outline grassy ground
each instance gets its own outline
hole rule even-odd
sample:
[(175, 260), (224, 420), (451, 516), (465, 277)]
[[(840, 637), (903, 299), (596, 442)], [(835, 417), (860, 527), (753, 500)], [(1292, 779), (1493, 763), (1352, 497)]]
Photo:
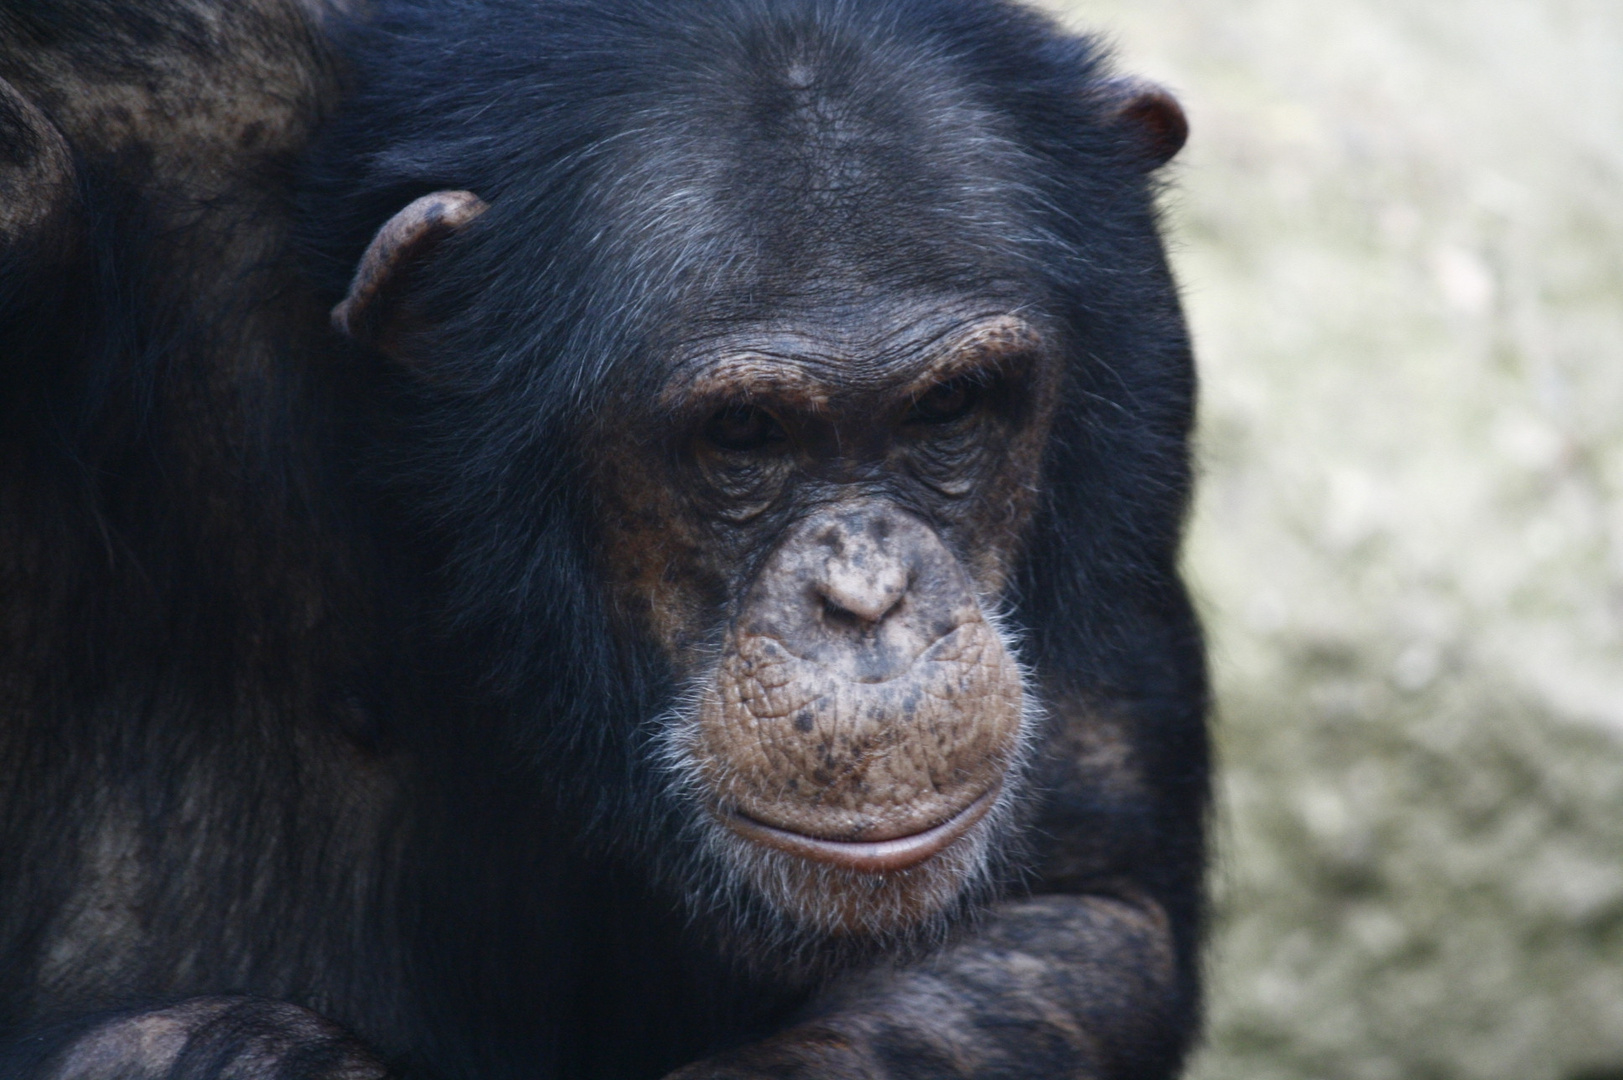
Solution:
[(1180, 93), (1194, 128), (1169, 208), (1204, 377), (1201, 492), (1188, 565), (1213, 631), (1223, 756), (1210, 1044), (1193, 1069), (1198, 1080), (1572, 1080), (1623, 1076), (1623, 2), (1594, 0), (1049, 0), (1069, 22), (1112, 32), (1127, 69), (1160, 78)]

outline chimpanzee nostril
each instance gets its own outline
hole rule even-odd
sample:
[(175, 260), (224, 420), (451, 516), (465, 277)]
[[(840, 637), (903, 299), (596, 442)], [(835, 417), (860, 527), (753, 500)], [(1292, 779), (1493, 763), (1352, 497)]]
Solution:
[(791, 654), (855, 684), (875, 685), (906, 676), (923, 653), (956, 629), (982, 618), (980, 607), (955, 556), (928, 523), (875, 498), (820, 513), (792, 529), (762, 567), (738, 616), (743, 632), (772, 640)]
[(909, 575), (906, 566), (876, 553), (869, 553), (869, 557), (858, 562), (837, 557), (828, 559), (816, 589), (833, 615), (851, 615), (865, 624), (877, 624), (898, 606), (908, 589)]

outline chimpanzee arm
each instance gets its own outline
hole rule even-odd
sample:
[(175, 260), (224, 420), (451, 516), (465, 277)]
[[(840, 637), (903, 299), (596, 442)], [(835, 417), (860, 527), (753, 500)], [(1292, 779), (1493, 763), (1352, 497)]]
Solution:
[(1188, 990), (1179, 986), (1166, 922), (1154, 905), (1097, 896), (1048, 896), (998, 905), (984, 931), (926, 965), (871, 977), (844, 989), (831, 1012), (769, 1039), (679, 1072), (682, 1080), (706, 1078), (933, 1078), (1147, 1077), (1168, 1075), (1186, 1041), (1178, 1003)]
[(893, 971), (876, 971), (835, 988), (804, 1022), (757, 1043), (683, 1069), (672, 1080), (957, 1078), (1148, 1078), (1174, 1075), (1192, 1039), (1198, 1015), (1195, 950), (1199, 933), (1206, 753), (1200, 703), (1146, 704), (1137, 710), (1064, 709), (1039, 771), (1046, 800), (1034, 831), (1039, 875), (1031, 897), (995, 904), (982, 927), (926, 963)]
[(384, 1080), (393, 1074), (346, 1033), (312, 1012), (287, 1003), (241, 997), (202, 997), (144, 1010), (125, 1010), (89, 1015), (11, 1035), (0, 1043), (0, 1075), (10, 1080), (353, 1080)]

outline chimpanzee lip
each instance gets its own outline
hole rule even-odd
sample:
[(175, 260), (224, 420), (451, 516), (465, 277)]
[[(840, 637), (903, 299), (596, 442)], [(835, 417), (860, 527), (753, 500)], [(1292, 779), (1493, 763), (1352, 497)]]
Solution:
[(950, 817), (920, 832), (874, 841), (831, 840), (768, 824), (736, 811), (729, 816), (728, 823), (737, 833), (747, 839), (792, 855), (854, 871), (877, 874), (901, 871), (920, 864), (950, 846), (985, 816), (996, 800), (999, 789), (995, 786)]

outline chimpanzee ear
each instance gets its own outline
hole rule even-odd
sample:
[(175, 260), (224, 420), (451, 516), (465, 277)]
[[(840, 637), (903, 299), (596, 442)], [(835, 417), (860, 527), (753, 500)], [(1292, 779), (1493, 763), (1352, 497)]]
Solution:
[(1124, 78), (1105, 83), (1104, 94), (1107, 104), (1107, 116), (1110, 121), (1130, 128), (1137, 134), (1152, 168), (1160, 167), (1172, 159), (1186, 143), (1189, 130), (1185, 113), (1175, 97), (1163, 87), (1147, 80)]
[(409, 269), (425, 260), (442, 242), (488, 209), (488, 204), (468, 191), (439, 191), (417, 199), (397, 213), (380, 228), (364, 252), (345, 299), (333, 308), (330, 316), (335, 329), (357, 341), (371, 345), (386, 353), (391, 353), (398, 315), (391, 295)]

